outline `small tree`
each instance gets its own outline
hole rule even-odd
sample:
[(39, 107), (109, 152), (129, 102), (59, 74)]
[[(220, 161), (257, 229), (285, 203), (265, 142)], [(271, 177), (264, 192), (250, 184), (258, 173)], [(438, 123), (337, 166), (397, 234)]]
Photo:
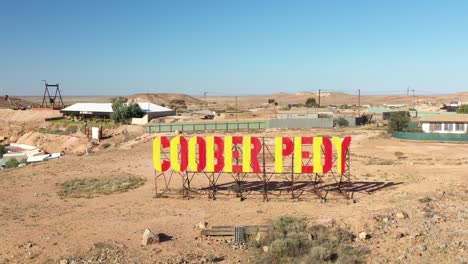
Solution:
[(116, 98), (112, 98), (111, 101), (113, 109), (114, 110), (115, 110), (114, 107), (115, 106), (121, 105), (126, 103), (129, 100), (125, 97), (114, 97)]
[(347, 127), (349, 124), (348, 119), (347, 121), (344, 117), (340, 117), (334, 120), (335, 124), (339, 126), (340, 127)]
[(306, 103), (305, 101), (305, 106), (310, 108), (312, 107), (316, 107), (319, 105), (316, 103), (316, 99), (314, 98), (307, 98)]
[(127, 105), (128, 110), (129, 118), (141, 118), (144, 114), (144, 113), (139, 104), (135, 103), (131, 103)]
[(403, 131), (407, 126), (410, 120), (410, 119), (407, 112), (395, 112), (390, 115), (390, 117), (388, 125), (388, 131), (391, 133), (395, 131)]
[(270, 104), (275, 103), (275, 99), (268, 99), (268, 104)]
[(145, 114), (137, 103), (134, 103), (126, 104), (127, 100), (127, 98), (123, 97), (116, 97), (118, 98), (114, 98), (110, 101), (112, 102), (112, 107), (113, 111), (110, 116), (113, 121), (117, 123), (128, 123), (129, 119), (134, 118), (140, 118)]
[(457, 113), (462, 114), (468, 114), (468, 104), (463, 104), (457, 109)]

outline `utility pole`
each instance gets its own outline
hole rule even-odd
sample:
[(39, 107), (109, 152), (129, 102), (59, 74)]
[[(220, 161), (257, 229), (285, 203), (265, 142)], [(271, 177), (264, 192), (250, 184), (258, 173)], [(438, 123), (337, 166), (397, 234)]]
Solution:
[(413, 101), (413, 109), (415, 106), (415, 89), (410, 90), (412, 91)]
[(318, 96), (318, 105), (320, 108), (321, 102), (321, 89), (319, 89)]
[(358, 89), (358, 117), (360, 117), (360, 89)]
[(237, 114), (238, 110), (238, 106), (237, 102), (238, 96), (235, 96), (235, 112), (236, 110), (235, 115), (236, 121), (238, 121)]

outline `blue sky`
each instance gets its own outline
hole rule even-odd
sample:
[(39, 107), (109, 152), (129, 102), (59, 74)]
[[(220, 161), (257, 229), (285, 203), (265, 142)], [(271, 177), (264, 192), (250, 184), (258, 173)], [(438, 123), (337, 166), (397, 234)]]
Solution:
[(39, 1), (5, 0), (0, 3), (0, 92), (15, 95), (38, 95), (42, 93), (44, 78), (52, 83), (60, 82), (64, 95), (112, 95), (142, 92), (178, 92), (200, 95), (207, 91), (212, 94), (267, 94), (281, 91), (288, 92), (327, 90), (356, 93), (359, 88), (363, 94), (386, 93), (404, 93), (409, 85), (417, 93), (441, 93), (468, 91), (468, 1), (451, 0), (443, 1), (358, 1), (340, 0), (306, 1), (203, 0), (133, 1)]

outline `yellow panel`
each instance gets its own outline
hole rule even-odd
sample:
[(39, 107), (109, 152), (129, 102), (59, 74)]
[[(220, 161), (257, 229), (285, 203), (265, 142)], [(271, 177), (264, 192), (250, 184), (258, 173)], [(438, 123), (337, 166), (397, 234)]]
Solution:
[(233, 148), (232, 141), (232, 136), (225, 136), (224, 139), (224, 155), (225, 159), (224, 164), (225, 164), (224, 169), (225, 172), (232, 172), (232, 146)]
[(302, 173), (302, 141), (301, 137), (294, 137), (294, 173)]
[(332, 140), (335, 147), (337, 151), (337, 157), (336, 161), (337, 167), (337, 171), (340, 175), (342, 172), (342, 147), (342, 143), (341, 139), (337, 137), (333, 137)]
[(251, 137), (249, 136), (243, 136), (243, 165), (242, 163), (243, 168), (243, 172), (251, 172)]
[(321, 137), (314, 137), (313, 140), (313, 159), (314, 173), (323, 173), (322, 157), (321, 148), (323, 140), (323, 138)]
[(171, 140), (170, 145), (170, 146), (171, 166), (173, 170), (179, 172), (181, 167), (180, 164), (179, 160), (178, 147), (180, 144), (180, 136), (176, 136)]
[(282, 173), (283, 171), (283, 154), (282, 156), (283, 146), (282, 137), (275, 137), (275, 172), (278, 173)]
[(190, 170), (194, 171), (198, 171), (198, 165), (196, 161), (197, 157), (196, 153), (197, 153), (196, 149), (197, 143), (197, 137), (191, 137), (188, 142), (188, 155), (189, 163), (188, 163)]
[(207, 136), (206, 139), (206, 155), (207, 153), (206, 162), (206, 171), (209, 172), (214, 172), (214, 136)]
[(160, 161), (161, 155), (161, 150), (160, 146), (161, 142), (161, 138), (160, 137), (156, 137), (153, 141), (153, 166), (155, 170), (160, 172), (162, 171), (161, 160)]

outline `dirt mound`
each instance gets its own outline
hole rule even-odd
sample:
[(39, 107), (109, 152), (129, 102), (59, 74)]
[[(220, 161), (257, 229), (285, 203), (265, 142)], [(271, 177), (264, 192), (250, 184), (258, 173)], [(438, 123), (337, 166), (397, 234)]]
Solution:
[(163, 104), (165, 105), (169, 105), (171, 101), (176, 100), (181, 100), (185, 101), (186, 104), (201, 104), (204, 102), (203, 101), (191, 96), (185, 94), (171, 93), (146, 93), (144, 94), (136, 94), (126, 97), (128, 98), (130, 102), (150, 102), (161, 105)]
[(3, 124), (24, 123), (39, 122), (43, 122), (46, 118), (59, 117), (61, 116), (60, 112), (56, 110), (23, 110), (25, 111), (18, 110), (4, 109), (0, 109), (0, 122)]
[(6, 95), (7, 96), (4, 96), (0, 97), (0, 108), (8, 108), (15, 109), (13, 108), (20, 109), (24, 109), (38, 106), (38, 104), (19, 98)]
[(60, 135), (48, 134), (36, 132), (28, 132), (17, 139), (16, 143), (25, 144), (35, 146), (42, 149), (47, 152), (51, 153), (64, 151), (65, 153), (78, 154), (83, 154), (85, 151), (88, 144), (87, 138), (83, 135), (79, 136)]

